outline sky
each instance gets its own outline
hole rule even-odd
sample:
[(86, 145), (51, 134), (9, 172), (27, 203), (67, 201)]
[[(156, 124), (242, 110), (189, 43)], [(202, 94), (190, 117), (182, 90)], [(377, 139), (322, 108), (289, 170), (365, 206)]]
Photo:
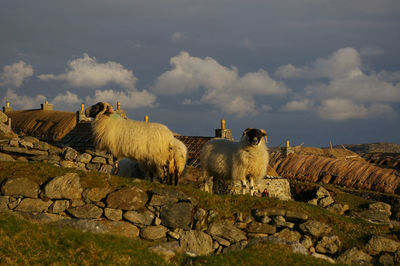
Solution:
[(184, 135), (213, 136), (215, 129), (220, 127), (220, 120), (225, 119), (227, 128), (231, 129), (235, 139), (239, 139), (243, 131), (249, 127), (266, 129), (270, 146), (279, 146), (288, 138), (292, 145), (323, 147), (331, 145), (368, 143), (382, 141), (400, 144), (400, 0), (246, 0), (204, 0), (200, 1), (180, 0), (112, 0), (51, 1), (1, 0), (0, 5), (0, 99), (2, 107), (8, 101), (15, 110), (36, 109), (46, 100), (53, 104), (55, 110), (77, 111), (82, 103), (88, 106), (101, 101), (115, 105), (118, 100), (130, 119), (142, 120), (147, 114), (151, 122), (163, 123), (175, 132)]

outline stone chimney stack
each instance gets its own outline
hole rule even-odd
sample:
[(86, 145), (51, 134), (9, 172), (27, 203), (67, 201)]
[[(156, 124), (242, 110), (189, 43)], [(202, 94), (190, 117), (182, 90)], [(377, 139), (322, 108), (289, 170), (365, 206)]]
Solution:
[(118, 114), (122, 117), (126, 119), (127, 118), (126, 113), (125, 111), (121, 109), (121, 104), (118, 100), (117, 105), (116, 113)]
[(91, 120), (90, 118), (85, 115), (85, 107), (83, 102), (81, 105), (81, 107), (79, 111), (77, 111), (77, 121), (78, 123), (82, 122), (86, 122)]
[(13, 109), (10, 105), (10, 102), (6, 102), (6, 106), (3, 107), (3, 111), (4, 113), (7, 112), (13, 111)]
[(219, 129), (215, 129), (215, 136), (221, 138), (229, 139), (233, 139), (232, 137), (231, 130), (225, 128), (225, 124), (226, 124), (224, 119), (222, 119), (221, 122), (221, 128)]
[(148, 122), (149, 120), (149, 119), (148, 115), (145, 115), (144, 118), (144, 122)]
[(50, 111), (53, 110), (53, 104), (49, 104), (47, 100), (46, 100), (44, 104), (41, 104), (41, 110), (47, 111), (50, 110)]
[(289, 155), (294, 153), (294, 147), (290, 147), (290, 143), (289, 140), (286, 140), (286, 143), (285, 147), (281, 148), (282, 154), (283, 157), (285, 158)]

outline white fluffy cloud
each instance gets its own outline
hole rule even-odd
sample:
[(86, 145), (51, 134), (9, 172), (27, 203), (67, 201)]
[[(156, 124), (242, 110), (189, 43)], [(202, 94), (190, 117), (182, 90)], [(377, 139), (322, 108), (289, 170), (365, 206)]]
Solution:
[(400, 102), (400, 83), (395, 82), (399, 80), (398, 72), (394, 72), (382, 71), (378, 73), (363, 73), (362, 62), (360, 54), (353, 48), (348, 47), (337, 51), (327, 58), (320, 58), (309, 65), (297, 67), (290, 64), (279, 67), (275, 74), (283, 78), (325, 78), (326, 80), (313, 83), (307, 85), (302, 93), (303, 98), (291, 101), (280, 108), (284, 111), (301, 111), (310, 110), (316, 112), (322, 119), (335, 120), (339, 121), (358, 118), (357, 119), (377, 117), (395, 113), (391, 104)]
[(186, 37), (183, 33), (179, 32), (174, 32), (171, 37), (171, 40), (174, 42), (178, 42), (182, 40), (186, 39)]
[(134, 89), (136, 80), (137, 80), (132, 71), (124, 68), (121, 64), (111, 61), (104, 63), (98, 63), (95, 57), (91, 57), (87, 54), (83, 54), (82, 57), (68, 62), (68, 66), (65, 73), (56, 75), (52, 74), (45, 74), (37, 76), (43, 81), (52, 80), (57, 80), (66, 81), (71, 86), (79, 88), (80, 87), (99, 88), (111, 84), (117, 84), (126, 89)]
[(145, 90), (141, 91), (125, 91), (103, 90), (96, 90), (94, 96), (87, 96), (85, 100), (86, 103), (91, 104), (102, 101), (108, 102), (112, 105), (120, 101), (123, 109), (132, 109), (144, 107), (154, 107), (156, 104), (156, 96), (153, 94)]
[(18, 88), (22, 85), (25, 80), (33, 75), (33, 68), (31, 65), (27, 65), (24, 61), (19, 61), (11, 65), (8, 65), (3, 67), (3, 72), (0, 72), (0, 86)]
[(61, 94), (56, 95), (51, 102), (53, 104), (59, 108), (62, 106), (63, 107), (71, 107), (77, 109), (78, 109), (80, 104), (83, 103), (83, 100), (79, 98), (77, 94), (71, 93), (70, 91), (66, 91), (65, 94), (59, 93)]
[(192, 56), (186, 52), (182, 52), (176, 56), (171, 58), (170, 62), (172, 69), (159, 76), (151, 89), (160, 94), (164, 94), (169, 95), (183, 93), (189, 93), (202, 90), (203, 94), (199, 100), (190, 99), (185, 100), (185, 104), (198, 103), (207, 103), (213, 105), (227, 113), (242, 116), (248, 114), (255, 114), (257, 110), (254, 98), (257, 95), (280, 95), (288, 93), (289, 89), (283, 84), (272, 79), (266, 71), (262, 70), (244, 74), (241, 78), (238, 74), (238, 70), (234, 67), (226, 67), (220, 64), (214, 59), (210, 57), (202, 58)]
[(357, 76), (361, 74), (361, 61), (360, 54), (354, 48), (348, 47), (340, 49), (327, 58), (319, 58), (308, 66), (299, 67), (289, 64), (279, 67), (275, 73), (278, 76), (282, 78), (328, 78), (333, 79), (338, 78), (353, 77)]

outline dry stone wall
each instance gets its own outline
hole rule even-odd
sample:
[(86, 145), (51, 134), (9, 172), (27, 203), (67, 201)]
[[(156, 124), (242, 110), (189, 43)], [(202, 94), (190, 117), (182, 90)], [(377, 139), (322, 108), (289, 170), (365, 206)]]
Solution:
[[(185, 252), (193, 256), (224, 253), (243, 249), (261, 242), (283, 244), (289, 246), (292, 251), (324, 259), (330, 262), (357, 263), (370, 263), (378, 261), (396, 261), (400, 253), (400, 242), (378, 236), (372, 236), (363, 249), (355, 248), (348, 250), (343, 250), (341, 241), (329, 225), (310, 219), (305, 213), (276, 208), (263, 208), (253, 209), (250, 216), (246, 216), (242, 213), (235, 213), (232, 219), (220, 219), (217, 210), (207, 210), (200, 207), (197, 200), (176, 189), (164, 188), (156, 188), (144, 190), (136, 186), (129, 186), (117, 189), (100, 187), (82, 188), (79, 175), (75, 173), (68, 173), (62, 176), (58, 176), (41, 185), (27, 178), (8, 178), (0, 185), (0, 212), (12, 212), (39, 222), (49, 222), (57, 226), (68, 226), (84, 231), (99, 233), (109, 233), (161, 243), (153, 246), (149, 249), (169, 259), (179, 252)], [(390, 205), (374, 204), (371, 209), (390, 211)], [(319, 191), (324, 197), (328, 197), (325, 191)]]
[(0, 141), (0, 159), (4, 161), (40, 161), (47, 162), (51, 164), (68, 168), (73, 168), (85, 171), (91, 170), (106, 173), (110, 173), (113, 167), (115, 160), (113, 156), (102, 151), (86, 150), (83, 154), (70, 147), (66, 147), (62, 148), (51, 145), (36, 138), (28, 136), (29, 137), (17, 137), (9, 139), (7, 138)]

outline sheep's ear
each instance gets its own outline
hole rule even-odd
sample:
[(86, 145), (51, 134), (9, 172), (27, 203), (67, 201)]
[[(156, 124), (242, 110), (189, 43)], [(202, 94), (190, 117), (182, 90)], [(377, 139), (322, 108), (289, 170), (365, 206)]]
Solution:
[(247, 135), (247, 133), (253, 128), (247, 128), (245, 131), (244, 129), (243, 136), (246, 135)]
[(260, 130), (263, 135), (263, 136), (267, 136), (267, 132), (263, 129), (260, 129)]

